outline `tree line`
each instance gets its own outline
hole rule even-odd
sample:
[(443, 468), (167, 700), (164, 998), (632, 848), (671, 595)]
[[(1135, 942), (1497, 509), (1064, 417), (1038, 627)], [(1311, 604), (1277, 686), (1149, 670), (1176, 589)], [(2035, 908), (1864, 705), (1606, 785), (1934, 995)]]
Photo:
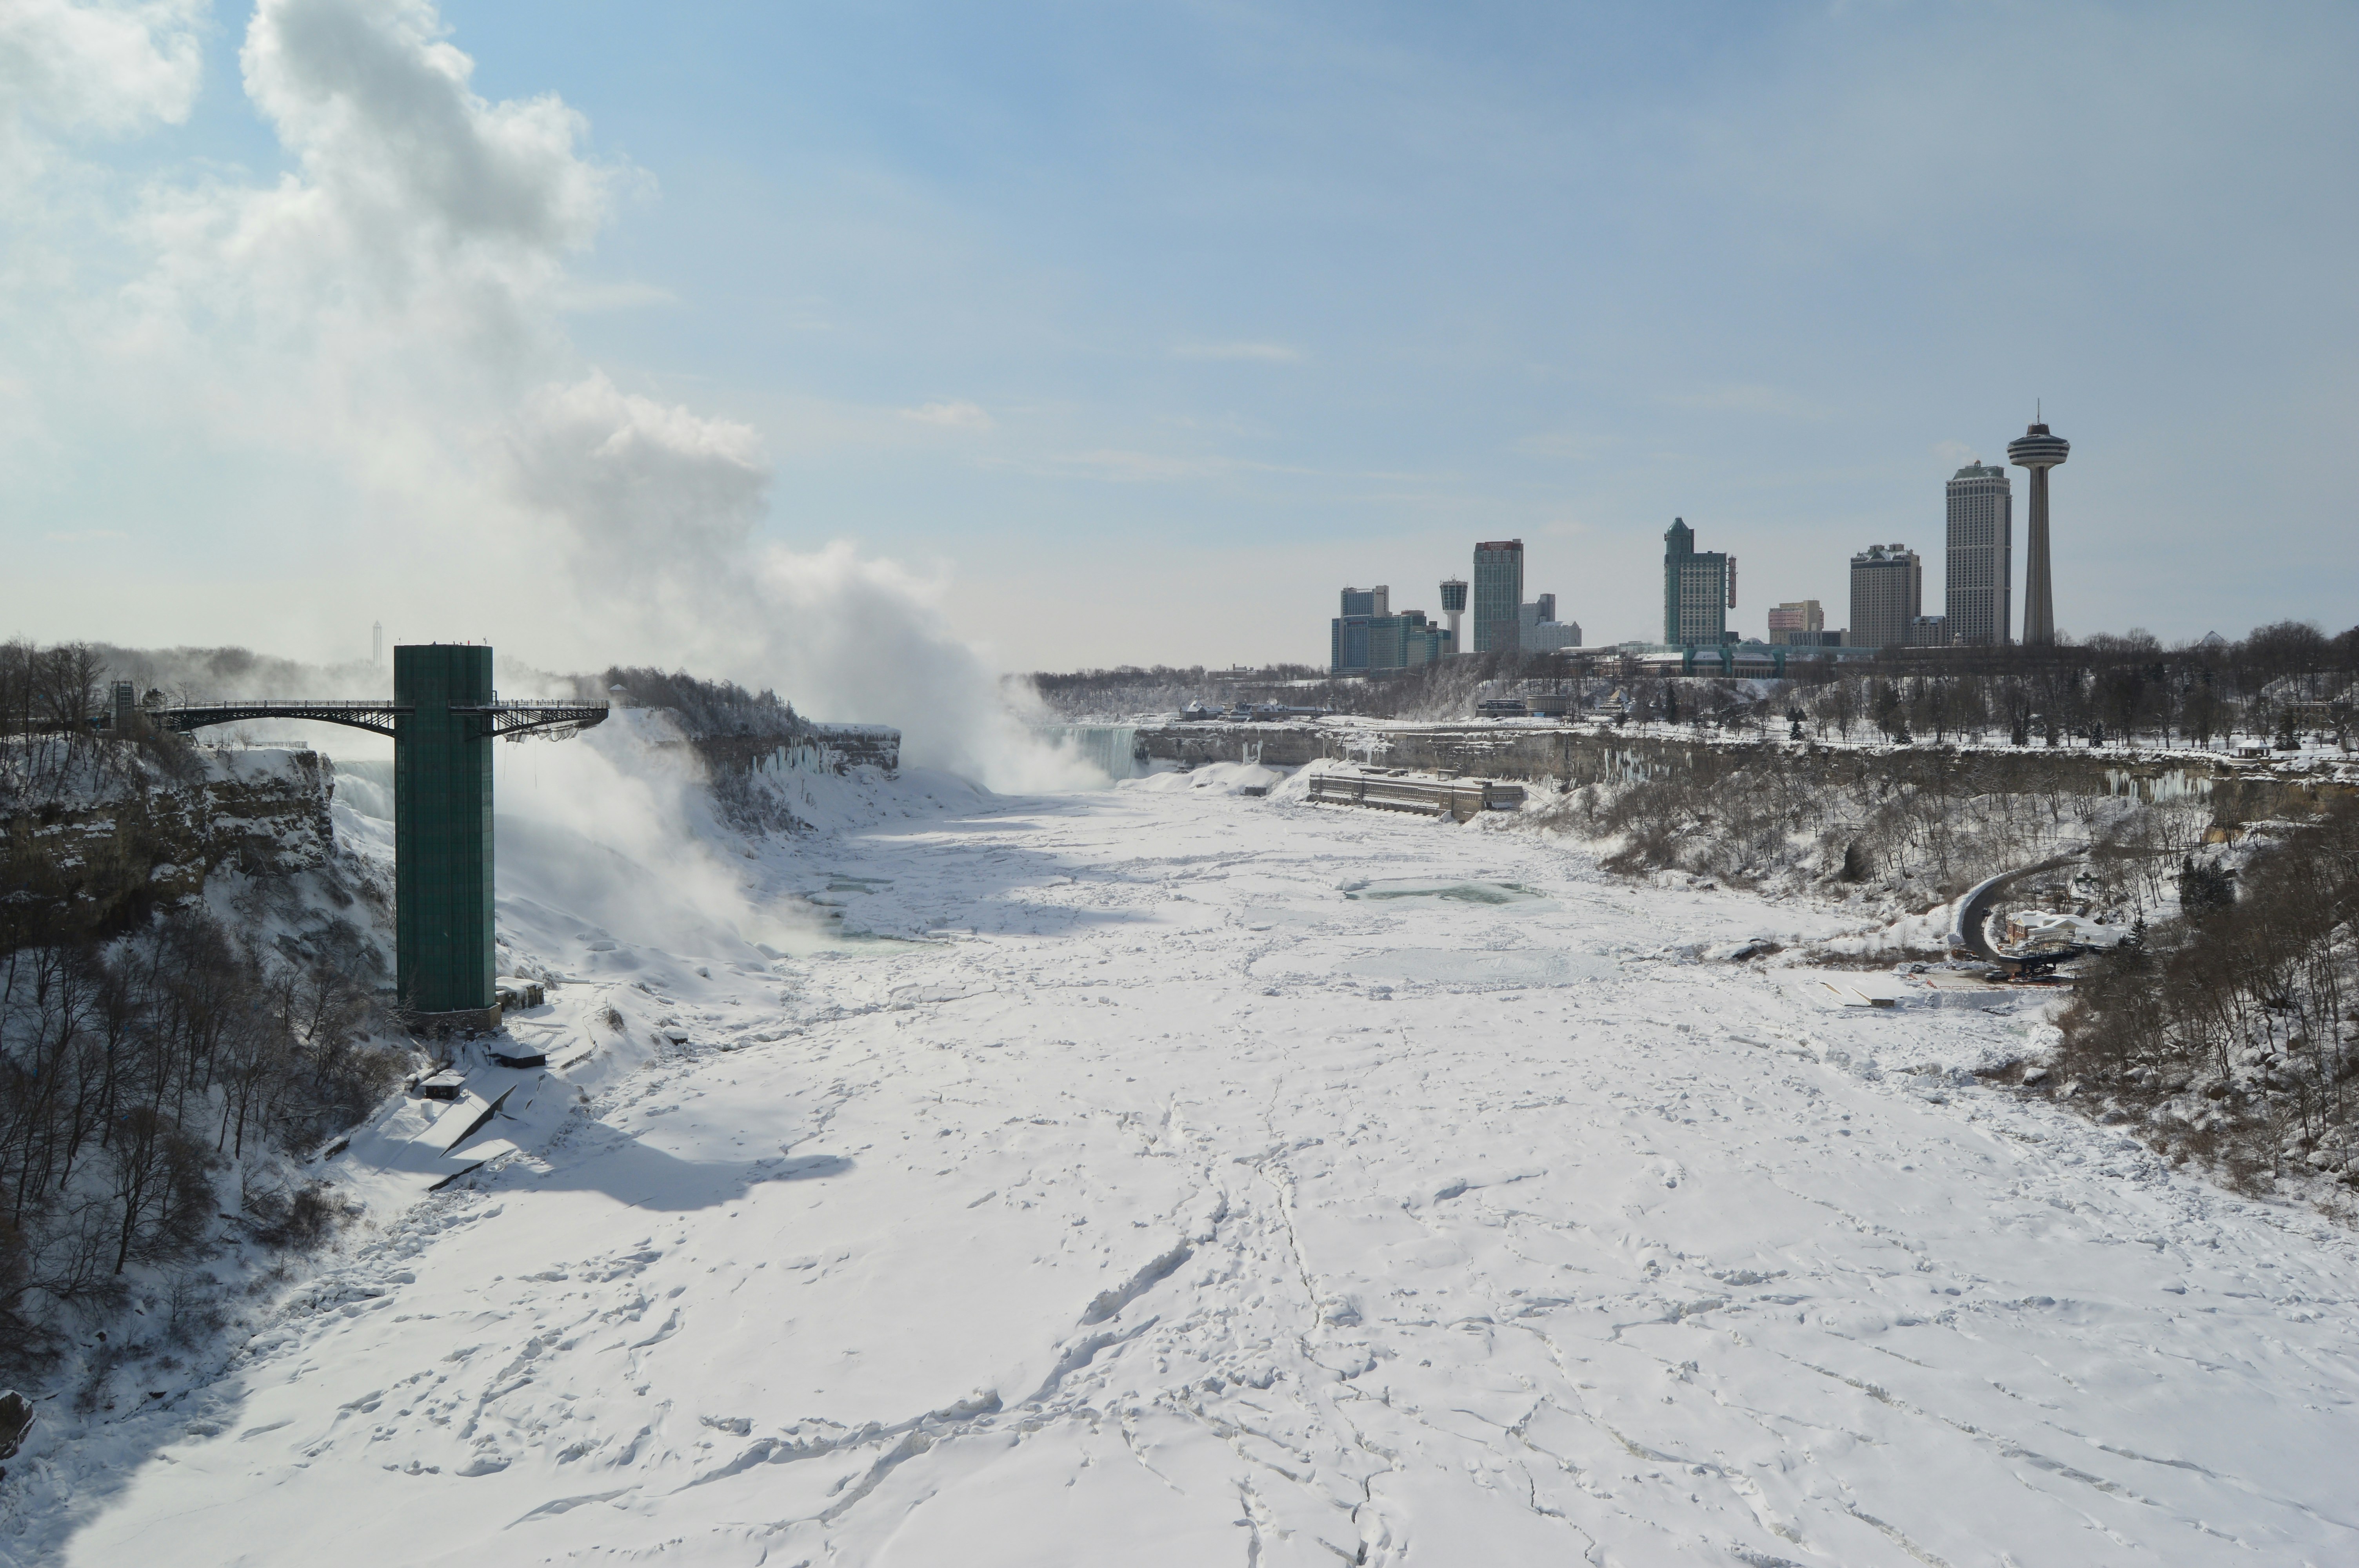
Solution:
[(1795, 659), (1779, 680), (1736, 679), (1710, 673), (1672, 676), (1629, 667), (1610, 649), (1465, 654), (1416, 669), (1342, 677), (1310, 665), (1279, 665), (1249, 672), (1133, 666), (1018, 676), (1058, 718), (1096, 721), (1184, 708), (1189, 703), (1277, 702), (1374, 718), (1436, 719), (1470, 718), (1476, 696), (1568, 692), (1581, 708), (1634, 721), (1751, 730), (1764, 736), (1790, 734), (1798, 725), (1809, 738), (2000, 741), (2025, 747), (2087, 742), (2208, 747), (2240, 734), (2288, 745), (2304, 734), (2354, 741), (2354, 687), (2359, 681), (2359, 626), (2331, 637), (2310, 622), (2285, 622), (2256, 628), (2241, 642), (2214, 639), (2168, 647), (2140, 630), (2056, 648), (1886, 650), (1870, 664)]

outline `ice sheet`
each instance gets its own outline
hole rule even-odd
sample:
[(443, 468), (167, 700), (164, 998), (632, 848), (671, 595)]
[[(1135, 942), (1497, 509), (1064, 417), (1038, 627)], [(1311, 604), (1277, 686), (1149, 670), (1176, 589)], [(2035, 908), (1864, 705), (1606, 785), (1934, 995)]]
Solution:
[[(507, 1154), (435, 1196), (371, 1195), (378, 1228), (217, 1375), (42, 1456), (70, 1502), (9, 1549), (77, 1563), (2347, 1563), (2359, 1558), (2347, 1474), (2359, 1378), (2350, 1241), (2301, 1211), (2239, 1200), (2049, 1105), (1976, 1087), (1964, 1069), (2021, 1053), (2042, 1027), (2023, 1011), (1824, 1006), (1792, 978), (1695, 956), (1765, 933), (1792, 944), (1834, 929), (1822, 912), (1614, 881), (1563, 845), (1490, 819), (1460, 827), (1182, 786), (945, 806), (805, 847), (810, 887), (890, 905), (926, 941), (737, 966), (640, 947), (632, 974), (598, 980), (643, 1043), (659, 1016), (688, 1038), (582, 1081), (549, 1077)], [(1513, 881), (1539, 901), (1345, 900), (1350, 880)], [(551, 913), (548, 940), (597, 957)]]

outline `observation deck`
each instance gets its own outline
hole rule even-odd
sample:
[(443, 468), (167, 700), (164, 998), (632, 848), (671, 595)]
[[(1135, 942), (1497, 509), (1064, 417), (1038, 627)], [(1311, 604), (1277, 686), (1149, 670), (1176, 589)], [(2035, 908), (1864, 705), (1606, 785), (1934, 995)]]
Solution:
[(2035, 423), (2029, 427), (2026, 435), (2010, 442), (2006, 449), (2010, 463), (2035, 470), (2050, 468), (2063, 464), (2069, 456), (2070, 442), (2053, 434), (2045, 423)]

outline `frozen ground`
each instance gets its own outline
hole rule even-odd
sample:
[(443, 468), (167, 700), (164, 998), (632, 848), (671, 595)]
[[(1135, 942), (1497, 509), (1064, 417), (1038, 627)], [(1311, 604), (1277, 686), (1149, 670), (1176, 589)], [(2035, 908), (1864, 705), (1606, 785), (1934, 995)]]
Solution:
[[(2318, 1220), (2223, 1195), (2105, 1130), (1962, 1081), (1961, 1069), (2036, 1046), (2044, 1026), (2020, 1011), (1849, 1006), (1818, 977), (1712, 959), (1756, 935), (1789, 942), (1832, 929), (1809, 907), (1616, 882), (1564, 846), (1492, 820), (1463, 827), (1229, 793), (1238, 781), (1208, 769), (1206, 789), (1156, 777), (1105, 794), (1011, 803), (942, 792), (758, 870), (912, 942), (833, 944), (783, 960), (738, 950), (660, 951), (565, 914), (554, 873), (503, 914), (520, 953), (577, 978), (537, 1020), (560, 1070), (527, 1074), (491, 1162), (435, 1196), (362, 1141), (345, 1158), (383, 1226), (220, 1372), (90, 1428), (82, 1458), (50, 1452), (57, 1508), (16, 1549), (81, 1563), (1312, 1564), (1335, 1563), (2323, 1564), (2359, 1562), (2352, 1248)], [(599, 1022), (614, 1005), (642, 1055)]]

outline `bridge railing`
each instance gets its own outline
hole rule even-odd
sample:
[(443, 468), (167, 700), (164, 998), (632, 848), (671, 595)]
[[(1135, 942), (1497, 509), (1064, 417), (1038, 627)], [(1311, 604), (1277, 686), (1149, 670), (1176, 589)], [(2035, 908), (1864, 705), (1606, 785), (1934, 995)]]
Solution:
[[(245, 701), (160, 706), (140, 709), (147, 720), (159, 728), (181, 731), (212, 725), (259, 719), (312, 720), (393, 734), (397, 719), (416, 714), (416, 703), (371, 699), (258, 699)], [(565, 704), (522, 701), (495, 702), (488, 704), (451, 704), (448, 711), (488, 719), (487, 734), (508, 737), (537, 730), (566, 734), (602, 722), (610, 713), (609, 704)]]
[(389, 716), (414, 713), (416, 705), (386, 699), (259, 699), (162, 704), (142, 708), (138, 710), (151, 717), (186, 713), (196, 714), (227, 710), (286, 713), (310, 710), (383, 713)]

